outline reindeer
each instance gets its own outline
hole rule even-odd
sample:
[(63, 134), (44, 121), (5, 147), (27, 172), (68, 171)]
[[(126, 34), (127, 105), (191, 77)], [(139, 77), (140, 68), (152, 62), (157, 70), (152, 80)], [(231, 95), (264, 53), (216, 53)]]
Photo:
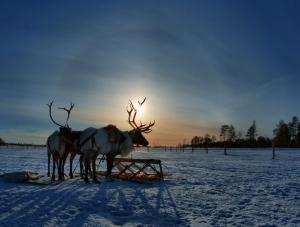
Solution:
[(92, 127), (86, 129), (82, 131), (79, 141), (74, 142), (71, 149), (73, 152), (81, 155), (80, 160), (80, 171), (82, 174), (82, 162), (84, 162), (86, 172), (85, 170), (84, 183), (90, 183), (88, 177), (88, 170), (90, 170), (90, 163), (92, 163), (93, 181), (96, 183), (100, 183), (96, 176), (96, 170), (95, 166), (97, 156), (100, 154), (107, 154), (112, 151), (118, 150), (120, 146), (126, 139), (122, 132), (117, 127), (112, 125), (108, 125), (108, 126), (97, 129)]
[(51, 112), (51, 108), (53, 103), (53, 101), (49, 104), (51, 105), (47, 104), (49, 107), (49, 111), (50, 117), (53, 122), (54, 123), (60, 127), (59, 131), (56, 131), (51, 135), (49, 137), (46, 144), (47, 148), (48, 160), (48, 176), (50, 176), (50, 159), (52, 155), (53, 157), (53, 171), (51, 180), (55, 180), (55, 163), (58, 163), (58, 176), (61, 180), (65, 179), (64, 169), (65, 161), (69, 153), (68, 147), (67, 146), (71, 136), (72, 136), (72, 130), (69, 126), (68, 124), (68, 120), (70, 115), (70, 113), (74, 106), (71, 101), (71, 106), (69, 110), (65, 108), (57, 108), (59, 109), (63, 109), (67, 111), (68, 115), (65, 126), (63, 126), (57, 123), (53, 120)]
[[(147, 126), (147, 124), (142, 124), (142, 122), (140, 122), (140, 126), (138, 126), (135, 122), (135, 118), (137, 113), (137, 109), (135, 109), (132, 103), (129, 99), (130, 109), (131, 110), (126, 109), (128, 114), (128, 119), (127, 121), (133, 129), (129, 131), (124, 131), (123, 133), (127, 139), (124, 143), (122, 143), (120, 147), (118, 152), (112, 152), (107, 155), (107, 170), (106, 181), (113, 181), (113, 178), (111, 177), (111, 173), (113, 166), (113, 162), (116, 155), (120, 155), (124, 157), (128, 156), (134, 149), (134, 148), (133, 144), (145, 146), (148, 146), (149, 143), (142, 133), (147, 133), (145, 134), (152, 132), (152, 129), (149, 129), (155, 125), (155, 119), (153, 123), (150, 122)], [(138, 101), (139, 105), (141, 107), (146, 100), (146, 96), (145, 99), (141, 102)], [(133, 119), (131, 121), (131, 113), (134, 111)]]
[[(87, 171), (89, 168), (89, 164), (92, 160), (93, 176), (93, 182), (100, 183), (96, 177), (95, 168), (95, 162), (98, 155), (101, 154), (106, 155), (107, 168), (106, 181), (110, 182), (113, 181), (111, 175), (111, 171), (113, 167), (113, 162), (116, 155), (126, 156), (130, 154), (134, 149), (133, 143), (134, 144), (146, 146), (149, 144), (145, 138), (142, 133), (149, 133), (153, 130), (149, 129), (155, 124), (155, 121), (147, 126), (147, 125), (141, 123), (139, 127), (135, 122), (135, 118), (137, 113), (137, 109), (133, 105), (131, 101), (129, 101), (130, 107), (129, 111), (127, 107), (128, 117), (128, 123), (134, 128), (131, 130), (122, 132), (115, 128), (113, 136), (109, 136), (109, 130), (113, 129), (106, 129), (112, 125), (110, 125), (104, 128), (97, 129), (95, 128), (88, 128), (84, 130), (81, 134), (79, 143), (81, 144), (76, 146), (81, 152), (84, 162), (86, 171), (85, 172), (84, 183), (90, 183), (87, 176)], [(142, 103), (139, 102), (140, 107), (145, 101), (147, 99), (145, 98)], [(134, 110), (133, 120), (131, 120), (131, 115)]]

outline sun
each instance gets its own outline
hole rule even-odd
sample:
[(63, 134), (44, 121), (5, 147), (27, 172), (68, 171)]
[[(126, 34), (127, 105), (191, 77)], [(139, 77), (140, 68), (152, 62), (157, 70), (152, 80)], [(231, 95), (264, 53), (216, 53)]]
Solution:
[(143, 112), (144, 109), (143, 104), (141, 107), (138, 102), (135, 106), (136, 109), (138, 114), (144, 113)]

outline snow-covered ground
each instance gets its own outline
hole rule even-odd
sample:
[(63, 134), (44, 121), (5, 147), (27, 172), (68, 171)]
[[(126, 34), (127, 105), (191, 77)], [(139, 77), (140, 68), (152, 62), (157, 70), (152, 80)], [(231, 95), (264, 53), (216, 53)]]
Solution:
[[(20, 183), (7, 183), (2, 176), (0, 182), (0, 226), (131, 226), (257, 226), (300, 226), (300, 149), (276, 149), (278, 156), (272, 160), (272, 149), (228, 149), (228, 155), (224, 157), (222, 149), (212, 149), (206, 154), (203, 149), (192, 152), (188, 149), (183, 152), (152, 148), (149, 153), (146, 149), (138, 149), (129, 157), (136, 158), (147, 158), (160, 159), (164, 167), (164, 171), (173, 173), (172, 177), (184, 178), (188, 180), (168, 180), (147, 185), (119, 180), (112, 182), (103, 182), (104, 176), (98, 176), (102, 184), (84, 184), (82, 179), (68, 179), (64, 181), (58, 181), (60, 185), (54, 186), (35, 185)], [(37, 172), (46, 176), (47, 168), (46, 148), (13, 148), (1, 147), (0, 152), (0, 174), (10, 172), (26, 170)], [(49, 181), (50, 177), (44, 177), (43, 180)], [(70, 169), (67, 164), (66, 173)], [(78, 164), (77, 158), (74, 165)]]

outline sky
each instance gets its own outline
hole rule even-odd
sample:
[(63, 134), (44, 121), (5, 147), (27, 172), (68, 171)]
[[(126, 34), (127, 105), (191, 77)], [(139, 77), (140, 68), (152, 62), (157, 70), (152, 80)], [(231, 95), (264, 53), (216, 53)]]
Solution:
[(194, 136), (214, 135), (219, 139), (221, 125), (232, 125), (245, 136), (248, 128), (256, 121), (258, 136), (273, 137), (273, 130), (281, 119), (289, 123), (294, 115), (300, 118), (299, 91), (300, 55), (300, 1), (215, 0), (203, 1), (166, 1), (147, 0), (137, 1), (0, 1), (0, 137), (7, 142), (14, 142), (44, 144), (48, 136), (59, 128), (50, 120), (48, 104), (54, 100), (52, 114), (57, 123), (64, 125), (68, 113), (55, 107), (70, 107), (70, 102), (75, 104), (70, 116), (69, 125), (73, 130), (83, 130), (88, 127), (100, 128), (112, 123), (124, 131), (133, 129), (126, 121), (128, 117), (126, 108), (130, 99), (135, 105), (146, 97), (143, 110), (137, 114), (136, 121), (149, 124), (155, 120), (152, 133), (144, 134), (150, 145), (176, 145), (185, 141), (189, 143)]

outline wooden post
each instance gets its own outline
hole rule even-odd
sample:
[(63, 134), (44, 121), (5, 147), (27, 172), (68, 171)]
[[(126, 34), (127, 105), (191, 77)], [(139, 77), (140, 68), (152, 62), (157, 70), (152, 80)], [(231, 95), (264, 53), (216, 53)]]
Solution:
[(275, 141), (272, 141), (272, 159), (275, 159)]
[(224, 155), (227, 155), (226, 146), (226, 142), (224, 140)]
[(176, 153), (177, 151), (177, 144), (176, 146)]

